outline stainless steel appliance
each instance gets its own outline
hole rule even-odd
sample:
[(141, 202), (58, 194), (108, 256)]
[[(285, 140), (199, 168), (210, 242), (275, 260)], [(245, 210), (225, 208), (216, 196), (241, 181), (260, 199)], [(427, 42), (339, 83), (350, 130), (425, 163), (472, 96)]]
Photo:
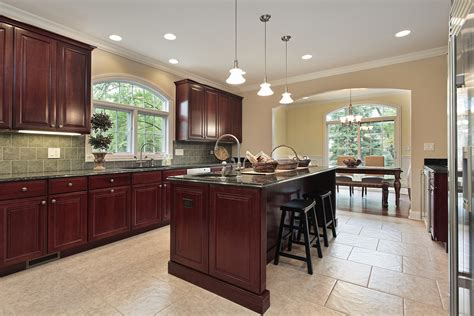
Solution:
[(448, 120), (449, 160), (448, 164), (449, 172), (449, 212), (450, 296), (450, 315), (474, 315), (474, 289), (473, 285), (474, 257), (474, 223), (472, 214), (473, 182), (472, 176), (474, 145), (474, 10), (472, 6), (472, 0), (455, 0), (452, 5), (450, 16), (450, 30), (448, 62), (449, 83), (448, 87)]

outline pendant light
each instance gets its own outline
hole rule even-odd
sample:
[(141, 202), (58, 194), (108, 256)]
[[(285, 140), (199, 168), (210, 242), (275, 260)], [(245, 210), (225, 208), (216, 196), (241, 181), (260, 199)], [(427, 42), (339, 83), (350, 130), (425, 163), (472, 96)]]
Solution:
[(260, 20), (262, 23), (263, 21), (265, 26), (264, 31), (264, 70), (265, 68), (264, 80), (262, 84), (259, 86), (261, 87), (257, 94), (260, 96), (268, 96), (273, 95), (274, 92), (273, 92), (271, 88), (271, 84), (267, 82), (267, 59), (266, 61), (267, 56), (266, 31), (266, 24), (269, 20), (271, 17), (271, 15), (267, 14), (260, 16)]
[(353, 114), (352, 99), (352, 91), (351, 89), (349, 90), (350, 94), (349, 104), (347, 112), (348, 115), (340, 117), (340, 119), (339, 119), (342, 125), (350, 126), (354, 124), (358, 124), (359, 125), (361, 124), (362, 116)]
[(287, 68), (288, 70), (288, 61), (287, 46), (288, 42), (291, 38), (291, 36), (287, 35), (281, 38), (285, 43), (285, 61), (286, 65), (285, 72), (286, 70), (285, 77), (285, 91), (282, 95), (282, 99), (278, 102), (281, 104), (289, 104), (293, 103), (293, 99), (291, 97), (291, 93), (288, 92), (288, 85), (287, 81), (288, 73)]
[(234, 66), (233, 68), (229, 70), (230, 74), (226, 81), (228, 84), (237, 85), (244, 83), (247, 80), (242, 76), (246, 73), (243, 70), (238, 67), (237, 52), (237, 0), (235, 0), (235, 44), (234, 49), (235, 47), (234, 58)]

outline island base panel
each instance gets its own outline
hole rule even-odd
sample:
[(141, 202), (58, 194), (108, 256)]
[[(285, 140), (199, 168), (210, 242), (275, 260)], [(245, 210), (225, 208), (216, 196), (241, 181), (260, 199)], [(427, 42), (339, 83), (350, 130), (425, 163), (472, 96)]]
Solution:
[(216, 294), (247, 308), (257, 313), (263, 314), (270, 306), (270, 293), (268, 290), (264, 290), (261, 294), (256, 294), (245, 290), (215, 278), (207, 274), (202, 273), (172, 261), (168, 261), (168, 273)]

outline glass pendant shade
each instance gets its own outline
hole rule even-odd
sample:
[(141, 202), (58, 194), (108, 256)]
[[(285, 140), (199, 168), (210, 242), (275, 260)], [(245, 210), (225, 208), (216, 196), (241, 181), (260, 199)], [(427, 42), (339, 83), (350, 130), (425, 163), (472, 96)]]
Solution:
[(228, 84), (237, 85), (244, 83), (247, 80), (242, 76), (246, 73), (236, 65), (235, 67), (229, 70), (230, 74), (226, 81)]
[(260, 85), (260, 89), (257, 94), (260, 96), (269, 96), (274, 94), (273, 90), (271, 88), (271, 84), (266, 82), (266, 80)]
[(287, 91), (285, 91), (282, 95), (282, 97), (280, 101), (278, 102), (281, 104), (289, 104), (293, 103), (293, 99), (291, 97), (291, 93), (290, 93)]

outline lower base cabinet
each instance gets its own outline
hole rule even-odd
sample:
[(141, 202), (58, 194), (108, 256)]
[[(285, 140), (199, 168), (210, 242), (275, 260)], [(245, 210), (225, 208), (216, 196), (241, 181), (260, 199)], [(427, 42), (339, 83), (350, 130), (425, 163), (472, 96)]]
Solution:
[(87, 243), (87, 192), (79, 192), (49, 196), (48, 211), (48, 252), (55, 252), (68, 249), (82, 245)]
[(35, 198), (27, 198), (19, 200), (12, 200), (4, 202), (0, 202), (0, 264), (7, 265), (30, 260), (45, 255), (47, 251), (46, 242), (46, 236), (47, 206), (46, 197), (37, 197)]
[(132, 223), (132, 229), (137, 229), (159, 223), (161, 220), (161, 209), (162, 204), (161, 200), (162, 192), (162, 183), (155, 183), (157, 184), (135, 185), (132, 188), (132, 207), (131, 211)]
[(102, 239), (124, 233), (130, 230), (130, 187), (127, 186), (93, 190), (89, 191), (88, 216), (88, 233), (89, 241), (93, 241)]

